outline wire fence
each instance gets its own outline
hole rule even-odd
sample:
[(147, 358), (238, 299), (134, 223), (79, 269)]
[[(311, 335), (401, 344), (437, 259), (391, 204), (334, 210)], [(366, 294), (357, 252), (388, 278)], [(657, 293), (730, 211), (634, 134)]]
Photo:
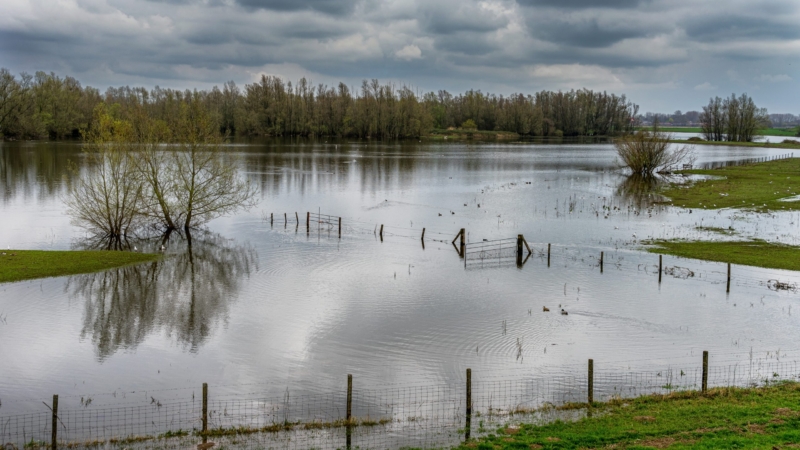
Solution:
[[(707, 169), (711, 169), (734, 166), (738, 166), (756, 163), (773, 161), (786, 159), (790, 159), (794, 157), (794, 153), (786, 153), (786, 154), (753, 158), (740, 159), (723, 161), (715, 161), (703, 163), (694, 168), (706, 170)], [(689, 168), (687, 169), (692, 169), (691, 164)]]
[(50, 403), (40, 402), (36, 412), (0, 417), (0, 441), (5, 449), (42, 448), (184, 448), (208, 441), (237, 448), (442, 448), (455, 446), (467, 439), (478, 437), (511, 422), (543, 423), (557, 419), (572, 420), (587, 414), (589, 398), (599, 401), (681, 391), (700, 391), (704, 387), (754, 387), (800, 379), (800, 354), (779, 351), (746, 360), (727, 359), (725, 354), (707, 364), (669, 366), (647, 371), (631, 371), (589, 363), (588, 369), (573, 365), (557, 374), (541, 371), (511, 379), (468, 372), (465, 377), (447, 384), (429, 385), (392, 385), (378, 389), (359, 389), (357, 378), (348, 390), (344, 381), (339, 392), (307, 394), (287, 390), (280, 396), (263, 396), (243, 384), (241, 393), (228, 391), (215, 396), (213, 385), (206, 396), (160, 402), (151, 396), (151, 401), (121, 406), (88, 404), (78, 409), (57, 409), (57, 397)]

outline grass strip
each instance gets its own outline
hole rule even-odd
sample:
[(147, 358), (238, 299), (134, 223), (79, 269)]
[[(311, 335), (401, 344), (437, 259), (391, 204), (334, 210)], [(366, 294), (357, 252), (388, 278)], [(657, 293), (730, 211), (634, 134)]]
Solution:
[(800, 210), (800, 201), (780, 201), (800, 194), (800, 157), (782, 160), (703, 170), (686, 170), (679, 173), (689, 174), (710, 175), (716, 179), (700, 180), (688, 184), (671, 183), (660, 193), (671, 199), (671, 203), (676, 206), (705, 209), (736, 208), (760, 211)]
[(5, 250), (0, 253), (0, 283), (20, 281), (39, 278), (53, 277), (101, 271), (117, 267), (157, 260), (161, 255), (153, 254), (119, 251), (53, 251), (31, 250)]
[(768, 242), (759, 240), (747, 241), (679, 241), (658, 240), (646, 242), (655, 246), (646, 249), (652, 253), (667, 254), (681, 257), (766, 268), (800, 271), (800, 247)]
[(629, 400), (617, 400), (597, 404), (593, 409), (593, 415), (574, 422), (559, 421), (541, 426), (526, 424), (502, 427), (496, 433), (461, 445), (459, 449), (499, 450), (506, 449), (574, 449), (603, 448), (626, 449), (664, 448), (677, 449), (687, 448), (704, 449), (737, 448), (794, 448), (800, 440), (800, 383), (788, 382), (760, 388), (722, 388), (709, 390), (707, 394), (696, 392), (681, 392), (665, 395), (652, 395)]
[[(766, 136), (785, 136), (789, 137), (796, 136), (797, 131), (793, 128), (770, 128), (768, 129), (762, 129), (756, 134)], [(663, 127), (659, 126), (659, 131), (672, 133), (674, 132), (697, 133), (702, 133), (702, 129), (699, 127)], [(652, 127), (637, 127), (637, 130), (643, 130), (652, 131)]]
[(673, 139), (668, 141), (671, 143), (695, 145), (729, 146), (740, 147), (772, 148), (793, 149), (800, 150), (800, 144), (786, 143), (749, 142), (739, 142), (717, 141), (697, 141), (689, 140)]

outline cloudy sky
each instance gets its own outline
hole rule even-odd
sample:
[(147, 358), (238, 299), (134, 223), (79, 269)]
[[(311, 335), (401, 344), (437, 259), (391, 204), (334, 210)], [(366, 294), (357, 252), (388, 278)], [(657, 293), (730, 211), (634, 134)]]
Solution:
[(800, 113), (800, 1), (796, 0), (485, 0), (0, 0), (0, 66), (15, 72), (44, 70), (72, 76), (99, 89), (123, 84), (180, 88), (206, 88), (232, 80), (241, 86), (256, 80), (263, 74), (275, 74), (292, 81), (304, 75), (316, 83), (360, 85), (362, 78), (377, 78), (422, 89), (461, 92), (470, 88), (499, 94), (587, 88), (625, 94), (647, 111), (698, 110), (710, 96), (746, 92), (772, 113), (785, 112)]

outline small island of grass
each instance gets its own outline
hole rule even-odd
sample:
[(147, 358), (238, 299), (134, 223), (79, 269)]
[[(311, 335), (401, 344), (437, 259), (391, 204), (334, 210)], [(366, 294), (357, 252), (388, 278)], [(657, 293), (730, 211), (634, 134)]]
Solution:
[(652, 253), (667, 254), (681, 257), (766, 268), (800, 271), (800, 247), (768, 242), (759, 240), (747, 241), (683, 241), (657, 240), (645, 243), (654, 245), (646, 249)]
[(686, 184), (678, 183), (671, 183), (661, 193), (670, 199), (673, 205), (688, 208), (708, 209), (735, 208), (760, 211), (775, 210), (800, 210), (800, 172), (800, 157), (780, 160), (705, 170), (688, 170), (679, 172), (684, 174), (709, 175), (710, 179), (700, 180)]
[(654, 448), (787, 448), (785, 444), (800, 442), (800, 411), (797, 406), (800, 399), (800, 383), (786, 382), (759, 388), (725, 388), (711, 389), (705, 394), (698, 392), (677, 392), (672, 394), (644, 396), (634, 399), (617, 399), (604, 403), (595, 403), (594, 415), (573, 422), (561, 421), (539, 426), (530, 424), (506, 426), (487, 436), (461, 445), (458, 449), (558, 449), (603, 448), (637, 449)]
[(95, 272), (128, 265), (158, 260), (160, 255), (154, 254), (119, 251), (53, 251), (31, 250), (5, 250), (0, 253), (0, 283), (20, 281), (40, 278), (53, 277)]

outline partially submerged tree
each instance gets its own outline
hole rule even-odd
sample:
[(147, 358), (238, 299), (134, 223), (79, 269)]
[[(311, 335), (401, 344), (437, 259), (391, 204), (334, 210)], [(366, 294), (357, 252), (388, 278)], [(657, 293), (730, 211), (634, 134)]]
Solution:
[(630, 168), (633, 173), (644, 176), (648, 176), (678, 164), (686, 160), (692, 161), (693, 147), (685, 146), (675, 147), (670, 142), (671, 135), (657, 131), (640, 131), (618, 139), (614, 142), (617, 152), (624, 166)]
[[(97, 234), (119, 241), (125, 238), (139, 223), (143, 194), (143, 182), (133, 160), (130, 125), (126, 122), (116, 119), (109, 114), (104, 105), (100, 103), (94, 113), (94, 127), (86, 136), (85, 154), (90, 166), (85, 173), (81, 174), (70, 187), (65, 201), (68, 214), (72, 217), (75, 224)], [(71, 169), (77, 172), (79, 168), (73, 164)]]

